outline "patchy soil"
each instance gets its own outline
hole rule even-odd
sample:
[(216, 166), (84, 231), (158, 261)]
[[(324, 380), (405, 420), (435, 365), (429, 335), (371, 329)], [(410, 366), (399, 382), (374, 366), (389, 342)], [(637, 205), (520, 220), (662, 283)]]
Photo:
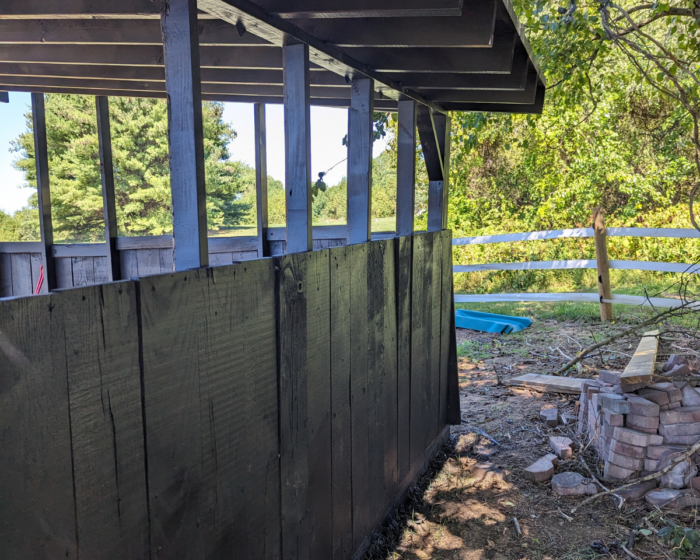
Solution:
[[(547, 442), (550, 435), (572, 436), (576, 429), (575, 396), (547, 394), (507, 387), (504, 383), (511, 377), (525, 373), (552, 373), (583, 347), (604, 336), (611, 327), (587, 324), (565, 323), (550, 320), (536, 323), (521, 333), (500, 336), (457, 329), (460, 352), (460, 385), (463, 424), (452, 429), (452, 444), (423, 480), (397, 518), (384, 528), (381, 546), (375, 546), (366, 558), (403, 560), (552, 559), (629, 558), (619, 545), (633, 546), (633, 553), (640, 559), (697, 558), (692, 552), (682, 557), (652, 532), (668, 525), (697, 528), (699, 512), (688, 509), (681, 513), (654, 512), (644, 501), (624, 504), (620, 509), (613, 497), (604, 497), (582, 507), (573, 515), (570, 510), (584, 499), (558, 497), (551, 490), (549, 483), (534, 483), (523, 478), (523, 469), (550, 451)], [(636, 338), (620, 342), (585, 360), (580, 372), (573, 370), (572, 375), (590, 378), (602, 366), (609, 369), (623, 369), (640, 340)], [(675, 332), (660, 347), (659, 356), (673, 352), (695, 359), (700, 342)], [(465, 467), (477, 460), (489, 461), (503, 468), (505, 476), (476, 481)], [(540, 408), (558, 407), (569, 427), (550, 428), (539, 419)], [(559, 463), (554, 472), (574, 471), (588, 476), (578, 459), (580, 448), (575, 444), (574, 460)], [(601, 465), (594, 451), (589, 448), (582, 453), (587, 463), (602, 481)], [(629, 537), (635, 529), (647, 534), (637, 534), (634, 540)], [(518, 536), (514, 517), (522, 531)], [(455, 442), (462, 453), (454, 451)]]

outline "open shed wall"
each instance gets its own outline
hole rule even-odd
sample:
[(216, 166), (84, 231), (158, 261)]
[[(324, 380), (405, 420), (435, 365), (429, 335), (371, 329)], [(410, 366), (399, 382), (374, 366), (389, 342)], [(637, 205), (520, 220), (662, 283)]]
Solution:
[(17, 560), (40, 558), (345, 559), (366, 545), (369, 534), (398, 501), (445, 440), (448, 421), (460, 422), (452, 310), (451, 233), (441, 231), (148, 277), (0, 301), (0, 421), (5, 432), (0, 444), (0, 538), (4, 555)]

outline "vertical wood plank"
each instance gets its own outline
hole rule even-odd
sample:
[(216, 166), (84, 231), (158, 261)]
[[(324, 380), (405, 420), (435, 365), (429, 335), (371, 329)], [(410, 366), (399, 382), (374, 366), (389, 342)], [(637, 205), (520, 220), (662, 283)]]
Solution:
[(307, 376), (308, 450), (309, 482), (308, 503), (310, 538), (310, 558), (332, 558), (332, 492), (331, 469), (331, 400), (330, 321), (330, 271), (329, 250), (313, 252), (309, 262), (308, 276), (307, 317), (308, 369)]
[(431, 299), (432, 263), (430, 238), (428, 234), (418, 234), (413, 236), (412, 277), (412, 312), (411, 319), (412, 325), (411, 348), (411, 391), (410, 444), (411, 470), (417, 468), (422, 462), (428, 439), (430, 416), (429, 374), (431, 361), (430, 351), (431, 307)]
[(121, 265), (117, 248), (118, 227), (117, 223), (114, 172), (111, 139), (111, 132), (109, 110), (109, 99), (105, 96), (97, 96), (96, 101), (96, 107), (100, 161), (106, 248), (107, 253), (106, 270), (109, 281), (121, 279)]
[(282, 556), (283, 560), (310, 559), (310, 531), (308, 514), (309, 440), (306, 424), (308, 416), (308, 316), (310, 280), (308, 271), (311, 253), (287, 255), (278, 260), (279, 276), (279, 315), (280, 403), (281, 505), (282, 527)]
[(139, 275), (137, 255), (137, 250), (122, 250), (120, 253), (120, 259), (122, 274), (123, 278), (137, 278)]
[(11, 254), (7, 253), (0, 253), (0, 297), (10, 297), (13, 295), (12, 280), (12, 267)]
[(160, 272), (164, 273), (168, 273), (174, 271), (174, 263), (173, 259), (174, 257), (174, 253), (173, 249), (159, 249), (160, 268)]
[(439, 411), (440, 417), (438, 429), (440, 430), (449, 423), (448, 410), (448, 401), (450, 388), (449, 383), (449, 361), (451, 341), (451, 325), (454, 313), (454, 305), (452, 285), (453, 280), (452, 267), (452, 235), (450, 230), (443, 230), (439, 235), (439, 244), (441, 255), (441, 274), (440, 349), (440, 400)]
[(158, 274), (161, 272), (161, 249), (140, 249), (135, 251), (138, 265), (138, 273), (139, 277), (147, 275)]
[(277, 362), (275, 312), (275, 267), (270, 259), (234, 265), (148, 277), (140, 281), (143, 340), (143, 371), (153, 558), (238, 558), (247, 560), (280, 558), (280, 501)]
[(332, 443), (331, 464), (332, 482), (333, 560), (345, 560), (353, 553), (352, 528), (352, 420), (350, 403), (351, 367), (351, 350), (349, 318), (351, 314), (350, 294), (351, 290), (351, 260), (345, 247), (341, 247), (330, 250), (330, 284), (331, 288), (330, 335), (331, 347)]
[(348, 126), (347, 200), (348, 244), (365, 243), (371, 239), (371, 205), (373, 126), (373, 114), (374, 80), (366, 78), (352, 79)]
[(11, 255), (12, 267), (12, 290), (14, 296), (22, 296), (31, 295), (33, 292), (30, 253), (16, 253)]
[(437, 231), (429, 234), (431, 247), (430, 254), (432, 262), (431, 270), (432, 274), (431, 281), (429, 285), (430, 295), (430, 317), (431, 321), (430, 338), (430, 350), (429, 391), (429, 418), (426, 448), (437, 438), (441, 427), (440, 393), (441, 371), (442, 297), (442, 260), (443, 252), (441, 240), (443, 232)]
[(415, 207), (416, 123), (416, 102), (412, 100), (400, 100), (398, 104), (397, 164), (397, 201), (396, 220), (397, 236), (411, 235), (413, 231)]
[(398, 439), (397, 443), (398, 479), (403, 487), (411, 470), (410, 443), (411, 409), (411, 350), (412, 328), (411, 324), (412, 304), (412, 250), (413, 238), (410, 234), (395, 239), (396, 312), (397, 332), (397, 391)]
[(173, 235), (175, 244), (174, 259), (176, 271), (208, 266), (208, 249), (202, 113), (199, 43), (196, 0), (168, 0), (161, 15), (161, 25), (168, 106), (168, 128), (170, 173), (173, 213)]
[(353, 542), (355, 550), (362, 544), (363, 540), (372, 528), (370, 514), (370, 500), (368, 484), (369, 470), (369, 432), (370, 428), (368, 416), (369, 410), (368, 379), (368, 300), (367, 285), (368, 263), (367, 244), (348, 245), (348, 252), (351, 262), (351, 313), (349, 319), (350, 324), (351, 362), (352, 457)]
[(309, 82), (309, 54), (307, 45), (298, 43), (283, 45), (283, 66), (285, 121), (285, 168), (286, 210), (286, 252), (291, 253), (312, 251), (312, 213), (310, 130)]
[(210, 255), (211, 266), (222, 266), (229, 265), (233, 264), (233, 258), (232, 253), (214, 253)]
[(259, 246), (258, 253), (259, 258), (270, 256), (269, 243), (267, 239), (267, 232), (269, 224), (268, 211), (268, 183), (267, 160), (266, 129), (266, 115), (265, 104), (261, 103), (254, 103), (255, 152), (256, 190), (257, 224), (257, 233)]
[(52, 320), (52, 308), (60, 294), (0, 301), (0, 423), (3, 427), (3, 436), (0, 440), (0, 471), (2, 475), (2, 498), (0, 502), (0, 539), (4, 558), (77, 558), (77, 550), (71, 455), (70, 426), (63, 326), (60, 320)]
[(53, 236), (48, 160), (46, 126), (44, 93), (31, 93), (32, 106), (33, 128), (35, 155), (40, 231), (42, 246), (42, 257), (44, 262), (45, 278), (48, 291), (54, 290), (57, 286), (55, 260), (52, 253), (52, 247), (54, 243)]
[(53, 316), (63, 321), (65, 336), (65, 362), (68, 374), (68, 381), (78, 549), (80, 557), (89, 558), (107, 557), (143, 559), (148, 558), (148, 523), (139, 357), (138, 320), (134, 282), (123, 282), (64, 292), (57, 300)]
[(57, 287), (61, 289), (71, 288), (74, 286), (73, 281), (73, 268), (72, 263), (73, 259), (69, 257), (59, 258), (55, 259), (57, 280)]
[(435, 123), (434, 116), (430, 108), (421, 104), (417, 104), (417, 118), (416, 122), (429, 181), (442, 181), (444, 169), (440, 144), (438, 141)]
[(108, 257), (93, 257), (93, 263), (94, 279), (96, 284), (101, 284), (110, 282), (111, 280), (108, 274)]
[(73, 282), (73, 286), (85, 286), (95, 284), (93, 257), (72, 257)]

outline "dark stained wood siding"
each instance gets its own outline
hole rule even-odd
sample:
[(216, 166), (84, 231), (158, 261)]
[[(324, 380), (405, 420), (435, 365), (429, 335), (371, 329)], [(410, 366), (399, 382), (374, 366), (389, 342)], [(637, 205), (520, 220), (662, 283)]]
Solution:
[[(20, 560), (39, 558), (133, 558), (318, 560), (348, 559), (366, 546), (371, 532), (394, 507), (444, 441), (446, 421), (459, 421), (454, 333), (449, 232), (437, 232), (180, 272), (145, 276), (139, 280), (90, 285), (42, 296), (0, 300), (0, 420), (11, 428), (0, 442), (0, 485), (6, 489), (0, 504), (0, 541), (9, 557)], [(59, 257), (71, 278), (99, 277), (96, 257)], [(161, 249), (150, 249), (144, 266), (162, 257)]]

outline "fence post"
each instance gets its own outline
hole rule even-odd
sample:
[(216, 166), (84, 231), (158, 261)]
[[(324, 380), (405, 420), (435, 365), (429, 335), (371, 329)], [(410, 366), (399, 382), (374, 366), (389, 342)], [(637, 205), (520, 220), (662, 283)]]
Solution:
[(609, 264), (607, 251), (605, 222), (603, 208), (594, 208), (593, 213), (593, 223), (596, 253), (598, 281), (598, 292), (601, 299), (600, 310), (601, 320), (605, 322), (611, 321), (613, 316), (611, 303), (603, 303), (603, 299), (611, 299), (611, 293), (609, 273)]

